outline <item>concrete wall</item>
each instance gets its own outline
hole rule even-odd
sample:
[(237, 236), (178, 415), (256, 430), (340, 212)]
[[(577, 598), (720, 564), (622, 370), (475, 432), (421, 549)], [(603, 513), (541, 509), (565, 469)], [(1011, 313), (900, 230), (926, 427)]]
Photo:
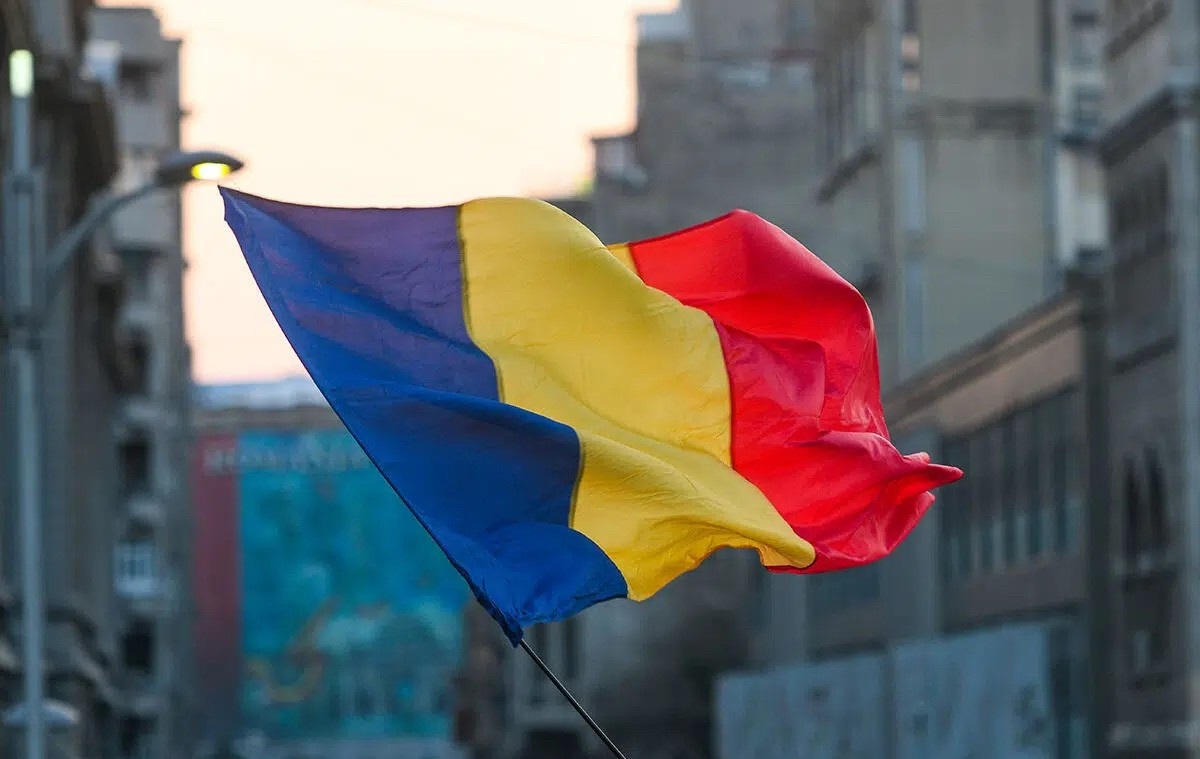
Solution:
[(1196, 386), (1200, 381), (1195, 344), (1197, 269), (1200, 247), (1195, 210), (1200, 204), (1200, 166), (1196, 108), (1200, 62), (1200, 3), (1108, 3), (1106, 129), (1102, 140), (1111, 230), (1111, 283), (1115, 317), (1111, 342), (1113, 362), (1113, 520), (1117, 543), (1112, 582), (1117, 616), (1123, 620), (1112, 632), (1118, 655), (1115, 660), (1112, 744), (1115, 755), (1141, 756), (1195, 755), (1196, 689), (1194, 642), (1198, 639), (1200, 594), (1193, 580), (1200, 553), (1200, 529), (1194, 516), (1200, 492), (1197, 475)]
[(924, 255), (925, 303), (925, 361), (936, 361), (1037, 304), (1044, 296), (1044, 264), (1047, 252), (1046, 234), (1041, 222), (1045, 203), (1043, 155), (1036, 137), (982, 131), (969, 135), (941, 134), (925, 143), (928, 208)]

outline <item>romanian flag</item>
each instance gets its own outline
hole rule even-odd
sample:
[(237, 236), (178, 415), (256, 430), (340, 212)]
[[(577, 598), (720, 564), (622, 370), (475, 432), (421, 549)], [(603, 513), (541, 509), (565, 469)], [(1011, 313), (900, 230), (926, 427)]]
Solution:
[(225, 189), (226, 219), (275, 318), (331, 406), (515, 643), (529, 624), (559, 620), (609, 598), (645, 599), (722, 547), (754, 549), (769, 570), (805, 572), (836, 570), (878, 560), (905, 538), (934, 499), (929, 491), (962, 475), (922, 455), (902, 456), (890, 443), (880, 404), (875, 333), (863, 296), (796, 241), (760, 217), (740, 211), (666, 237), (607, 247), (582, 224), (549, 204), (527, 199), (483, 199), (448, 208), (344, 209), (285, 204)]

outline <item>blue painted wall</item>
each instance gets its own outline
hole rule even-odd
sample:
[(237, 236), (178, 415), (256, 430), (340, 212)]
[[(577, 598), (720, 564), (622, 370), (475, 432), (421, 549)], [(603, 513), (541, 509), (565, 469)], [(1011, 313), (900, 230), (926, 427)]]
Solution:
[(249, 432), (238, 437), (236, 466), (240, 533), (243, 678), (241, 692), (242, 723), (275, 739), (404, 737), (449, 738), (452, 718), (451, 683), (460, 658), (461, 611), (469, 599), (465, 583), (345, 431), (296, 432)]

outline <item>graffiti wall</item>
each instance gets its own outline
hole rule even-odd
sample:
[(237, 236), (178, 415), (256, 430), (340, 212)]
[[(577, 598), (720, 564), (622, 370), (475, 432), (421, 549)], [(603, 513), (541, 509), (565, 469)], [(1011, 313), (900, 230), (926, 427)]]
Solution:
[[(249, 432), (201, 442), (197, 488), (197, 602), (200, 663), (215, 681), (210, 691), (233, 687), (226, 697), (226, 711), (235, 711), (239, 731), (254, 731), (273, 741), (410, 738), (423, 740), (449, 738), (451, 726), (450, 690), (460, 651), (460, 617), (468, 596), (464, 583), (349, 435), (341, 429), (297, 432)], [(229, 671), (231, 652), (236, 652), (235, 676), (217, 674)]]

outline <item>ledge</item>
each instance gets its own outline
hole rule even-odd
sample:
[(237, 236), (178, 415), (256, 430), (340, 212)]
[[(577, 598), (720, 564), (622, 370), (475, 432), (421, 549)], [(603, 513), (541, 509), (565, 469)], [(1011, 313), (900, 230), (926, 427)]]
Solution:
[(994, 619), (1066, 608), (1082, 603), (1085, 599), (1084, 568), (1082, 557), (1078, 555), (1051, 556), (1039, 561), (965, 579), (954, 583), (945, 592), (945, 618), (948, 629), (968, 628)]

